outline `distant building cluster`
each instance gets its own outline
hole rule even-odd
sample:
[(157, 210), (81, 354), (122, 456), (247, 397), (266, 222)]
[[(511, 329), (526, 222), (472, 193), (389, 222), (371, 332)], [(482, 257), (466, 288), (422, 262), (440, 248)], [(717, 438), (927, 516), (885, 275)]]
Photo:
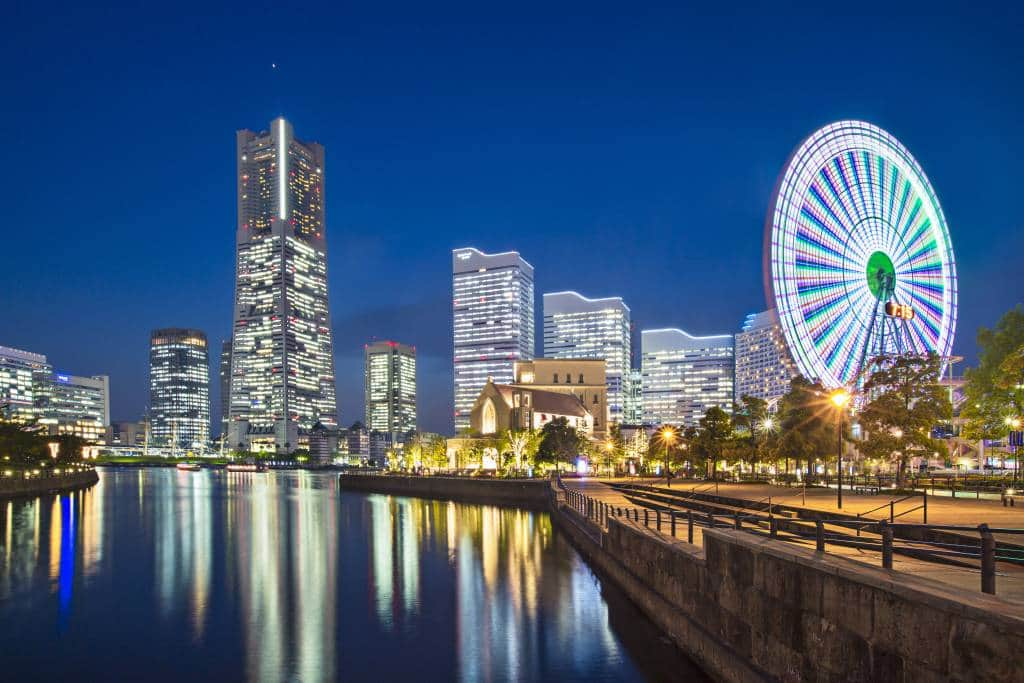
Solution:
[(106, 375), (80, 376), (55, 370), (44, 355), (36, 353), (0, 346), (0, 414), (4, 419), (28, 425), (35, 425), (43, 429), (50, 435), (75, 435), (93, 444), (105, 440), (110, 421), (109, 379)]

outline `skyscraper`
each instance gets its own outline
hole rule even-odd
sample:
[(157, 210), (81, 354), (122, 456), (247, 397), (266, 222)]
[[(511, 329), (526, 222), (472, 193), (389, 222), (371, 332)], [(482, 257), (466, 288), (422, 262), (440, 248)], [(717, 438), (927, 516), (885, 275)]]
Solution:
[(456, 431), (469, 427), (469, 414), (478, 395), (490, 376), (496, 384), (510, 384), (513, 379), (513, 366), (516, 361), (533, 359), (534, 353), (534, 268), (516, 252), (486, 254), (474, 248), (453, 249), (452, 259), (453, 273), (454, 401)]
[(642, 330), (642, 389), (644, 422), (651, 424), (670, 424), (695, 427), (710, 407), (717, 406), (728, 412), (732, 413), (734, 359), (732, 335), (693, 336), (679, 329)]
[(222, 440), (226, 438), (230, 419), (231, 352), (232, 346), (232, 341), (230, 338), (222, 341), (220, 358), (219, 359), (219, 382), (221, 415), (220, 419), (221, 423), (221, 428), (220, 435)]
[(545, 358), (602, 359), (606, 361), (605, 373), (608, 390), (608, 416), (596, 416), (602, 423), (613, 422), (621, 423), (625, 417), (625, 408), (629, 392), (630, 348), (630, 310), (620, 297), (591, 299), (572, 291), (543, 294), (544, 337), (543, 350)]
[(316, 143), (305, 143), (294, 137), (292, 126), (282, 117), (271, 122), (270, 130), (258, 133), (247, 130), (237, 132), (237, 261), (231, 360), (229, 444), (246, 450), (252, 446), (289, 452), (297, 448), (300, 437), (318, 422), (335, 429), (337, 421), (332, 335), (328, 301), (323, 147)]
[(151, 435), (156, 444), (187, 448), (197, 444), (205, 446), (208, 440), (210, 427), (209, 366), (207, 337), (201, 330), (180, 328), (165, 328), (152, 331), (150, 350), (150, 407)]
[(417, 429), (416, 353), (414, 347), (391, 341), (381, 341), (365, 345), (365, 425), (369, 430), (392, 433), (392, 442), (400, 442), (404, 434)]
[(789, 390), (790, 381), (798, 372), (782, 333), (778, 318), (774, 308), (760, 313), (748, 315), (740, 332), (735, 335), (735, 400), (738, 404), (743, 395), (747, 395), (765, 400), (772, 406)]

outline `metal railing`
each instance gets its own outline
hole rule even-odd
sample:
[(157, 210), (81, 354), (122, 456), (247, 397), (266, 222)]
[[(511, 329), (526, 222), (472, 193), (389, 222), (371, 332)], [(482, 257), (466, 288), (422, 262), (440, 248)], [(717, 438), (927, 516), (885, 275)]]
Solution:
[[(610, 518), (625, 518), (676, 539), (679, 526), (685, 526), (687, 543), (693, 544), (694, 528), (729, 528), (767, 536), (778, 541), (805, 544), (813, 541), (816, 551), (825, 553), (829, 545), (878, 552), (884, 569), (892, 569), (894, 552), (925, 561), (942, 562), (973, 568), (969, 561), (978, 560), (981, 592), (996, 594), (996, 562), (1024, 565), (1024, 549), (997, 545), (994, 534), (1024, 536), (1024, 529), (991, 528), (986, 524), (972, 526), (895, 523), (889, 520), (816, 520), (812, 523), (805, 520), (782, 518), (769, 514), (741, 514), (738, 510), (730, 515), (645, 507), (617, 506), (587, 495), (579, 490), (565, 487), (559, 480), (558, 486), (564, 490), (565, 503), (581, 515), (606, 530)], [(896, 540), (895, 530), (919, 529), (954, 532), (965, 536), (964, 541), (978, 533), (978, 543)], [(829, 531), (827, 527), (838, 527), (853, 530), (856, 534)], [(914, 508), (898, 515), (891, 514), (893, 519), (918, 508)], [(865, 530), (875, 537), (863, 537)]]
[[(856, 513), (856, 518), (867, 518), (867, 516), (885, 508), (889, 509), (889, 517), (888, 521), (892, 523), (898, 518), (918, 510), (922, 510), (923, 523), (927, 525), (927, 495), (914, 493), (888, 502), (866, 511)], [(903, 511), (898, 514), (895, 513), (895, 505), (916, 498), (921, 495), (922, 503)]]

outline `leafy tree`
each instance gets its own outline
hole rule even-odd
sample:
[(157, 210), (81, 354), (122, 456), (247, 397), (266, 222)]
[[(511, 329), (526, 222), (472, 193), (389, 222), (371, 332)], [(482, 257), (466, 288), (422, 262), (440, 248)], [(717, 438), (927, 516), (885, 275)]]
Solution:
[(791, 379), (790, 389), (779, 401), (779, 435), (776, 441), (775, 455), (788, 461), (792, 459), (798, 469), (810, 470), (810, 463), (816, 458), (834, 450), (836, 431), (834, 408), (828, 397), (828, 391), (818, 382), (811, 382), (800, 376)]
[(501, 445), (499, 449), (501, 453), (510, 453), (512, 457), (512, 463), (514, 471), (518, 472), (532, 465), (533, 459), (537, 452), (542, 436), (534, 430), (509, 430), (505, 431), (501, 438)]
[(707, 476), (712, 479), (715, 475), (714, 470), (714, 462), (722, 456), (724, 447), (732, 436), (733, 429), (730, 416), (724, 410), (717, 406), (711, 406), (700, 420), (694, 446), (696, 455), (702, 458), (706, 463)]
[(980, 350), (978, 367), (965, 370), (965, 399), (961, 414), (964, 421), (963, 435), (975, 439), (995, 439), (1004, 437), (1009, 429), (1005, 418), (1024, 414), (1024, 308), (1019, 305), (1002, 316), (994, 329), (980, 328), (977, 335), (977, 342)]
[(427, 467), (435, 469), (444, 469), (448, 467), (449, 463), (447, 449), (447, 440), (443, 437), (439, 435), (433, 435), (422, 444), (423, 451), (422, 452), (423, 463)]
[(586, 440), (577, 430), (569, 425), (566, 418), (556, 418), (547, 423), (541, 430), (541, 438), (536, 455), (536, 461), (550, 463), (559, 468), (563, 463), (571, 466), (576, 456), (584, 449)]
[(624, 445), (624, 455), (628, 458), (637, 460), (638, 473), (643, 470), (644, 464), (644, 460), (648, 452), (649, 440), (645, 429), (641, 428), (634, 431), (633, 436)]
[(862, 453), (871, 457), (888, 459), (898, 452), (899, 473), (902, 480), (908, 457), (915, 452), (922, 455), (937, 452), (945, 456), (947, 452), (945, 442), (931, 437), (932, 429), (941, 421), (950, 419), (952, 411), (946, 391), (940, 385), (941, 359), (933, 353), (926, 356), (903, 355), (891, 360), (878, 360), (879, 367), (865, 382), (864, 393), (871, 398), (860, 413), (860, 423), (865, 432), (865, 437), (859, 446)]

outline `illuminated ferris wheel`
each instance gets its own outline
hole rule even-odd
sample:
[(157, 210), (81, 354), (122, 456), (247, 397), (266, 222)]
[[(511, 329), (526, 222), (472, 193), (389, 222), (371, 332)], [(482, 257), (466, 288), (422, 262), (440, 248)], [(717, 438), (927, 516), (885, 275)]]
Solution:
[(778, 184), (767, 221), (768, 298), (775, 303), (783, 334), (801, 373), (830, 387), (857, 385), (874, 358), (905, 353), (935, 353), (948, 358), (952, 348), (957, 316), (957, 278), (949, 232), (935, 192), (915, 159), (899, 141), (878, 127), (860, 121), (841, 121), (821, 128), (802, 142), (792, 155)]

